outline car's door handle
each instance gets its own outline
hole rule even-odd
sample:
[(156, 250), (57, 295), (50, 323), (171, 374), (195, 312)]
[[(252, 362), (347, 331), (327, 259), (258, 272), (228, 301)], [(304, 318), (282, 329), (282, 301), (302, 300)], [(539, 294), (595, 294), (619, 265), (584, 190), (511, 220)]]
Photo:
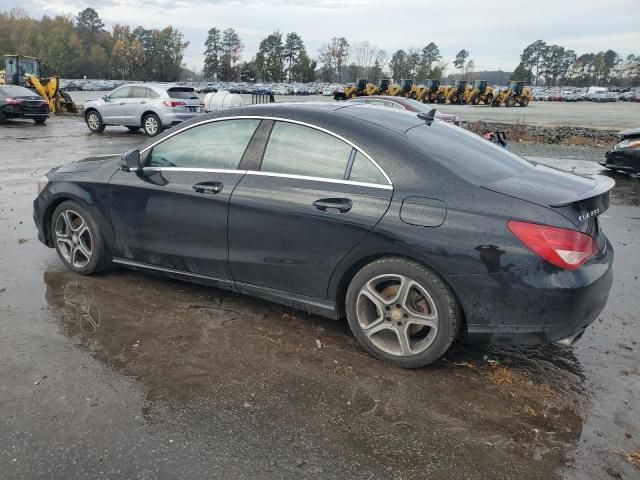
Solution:
[(140, 104), (145, 104), (148, 102), (144, 101), (141, 101)]
[(125, 102), (120, 102), (122, 103), (118, 103), (118, 105), (125, 105)]
[(313, 206), (317, 209), (325, 212), (333, 210), (337, 210), (341, 213), (345, 213), (351, 210), (353, 205), (351, 200), (346, 198), (326, 198), (324, 199), (320, 199), (314, 202), (313, 201)]
[(217, 194), (223, 191), (223, 182), (214, 181), (212, 182), (203, 182), (193, 185), (193, 190), (198, 193), (202, 193)]

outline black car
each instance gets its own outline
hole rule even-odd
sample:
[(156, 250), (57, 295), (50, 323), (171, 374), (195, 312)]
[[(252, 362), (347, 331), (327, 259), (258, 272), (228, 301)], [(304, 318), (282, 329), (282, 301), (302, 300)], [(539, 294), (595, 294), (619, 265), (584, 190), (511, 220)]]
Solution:
[(0, 123), (6, 119), (19, 118), (33, 119), (35, 123), (42, 124), (46, 122), (50, 111), (48, 101), (33, 91), (24, 87), (9, 85), (0, 85)]
[(623, 131), (618, 134), (620, 138), (620, 142), (615, 145), (612, 149), (606, 152), (605, 159), (598, 162), (603, 166), (615, 171), (622, 171), (634, 174), (640, 174), (640, 128), (636, 128)]
[(469, 132), (426, 115), (363, 105), (296, 103), (244, 107), (201, 116), (177, 126), (123, 156), (94, 157), (52, 169), (42, 181), (33, 208), (40, 241), (53, 248), (72, 271), (90, 275), (112, 263), (249, 294), (336, 319), (346, 317), (355, 336), (371, 355), (403, 367), (418, 367), (437, 360), (461, 335), (473, 341), (532, 343), (554, 341), (570, 345), (603, 310), (612, 284), (613, 249), (599, 225), (598, 216), (608, 208), (613, 180), (585, 178), (526, 161)]

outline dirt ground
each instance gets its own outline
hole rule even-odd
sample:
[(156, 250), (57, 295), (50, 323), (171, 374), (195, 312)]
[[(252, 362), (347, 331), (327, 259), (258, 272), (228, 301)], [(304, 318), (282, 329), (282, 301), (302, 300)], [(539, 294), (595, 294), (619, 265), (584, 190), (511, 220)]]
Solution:
[(640, 469), (629, 455), (640, 450), (640, 357), (639, 292), (640, 180), (603, 171), (594, 161), (579, 158), (598, 157), (598, 152), (515, 144), (512, 148), (550, 165), (588, 175), (605, 174), (617, 180), (610, 209), (600, 218), (616, 251), (615, 281), (607, 308), (574, 348), (554, 346), (515, 348), (457, 345), (436, 365), (415, 371), (404, 371), (375, 361), (358, 347), (345, 323), (332, 321), (240, 295), (117, 268), (90, 278), (66, 271), (54, 252), (38, 242), (31, 214), (37, 179), (53, 166), (94, 154), (121, 152), (144, 141), (145, 137), (116, 127), (94, 136), (78, 118), (54, 118), (44, 126), (15, 121), (0, 127), (0, 273), (0, 470), (2, 478), (173, 478), (296, 479), (300, 478), (399, 479), (581, 479), (640, 478)]

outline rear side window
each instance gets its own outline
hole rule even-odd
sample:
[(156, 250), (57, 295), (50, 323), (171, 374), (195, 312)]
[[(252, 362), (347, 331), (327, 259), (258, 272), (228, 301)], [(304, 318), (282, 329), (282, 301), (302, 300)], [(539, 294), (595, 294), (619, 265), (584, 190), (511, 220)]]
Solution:
[(172, 167), (218, 169), (237, 169), (247, 147), (260, 121), (244, 119), (214, 122), (191, 128), (167, 139), (153, 148), (147, 166), (154, 167)]
[(309, 127), (283, 122), (276, 122), (271, 133), (269, 141), (265, 151), (262, 166), (262, 171), (275, 173), (306, 176), (334, 179), (343, 179), (352, 149), (350, 145), (328, 134)]
[(194, 88), (181, 88), (175, 87), (177, 88), (172, 88), (167, 91), (170, 98), (185, 99), (197, 99), (199, 98), (195, 92)]
[(349, 180), (367, 183), (384, 185), (388, 184), (388, 182), (380, 170), (367, 158), (359, 152), (356, 152), (350, 174)]
[(129, 96), (131, 98), (145, 98), (147, 95), (147, 89), (144, 87), (132, 87)]
[(408, 130), (407, 135), (425, 154), (429, 158), (436, 161), (453, 172), (460, 177), (472, 183), (480, 185), (522, 174), (533, 167), (532, 163), (464, 129), (434, 122), (431, 126), (421, 125)]

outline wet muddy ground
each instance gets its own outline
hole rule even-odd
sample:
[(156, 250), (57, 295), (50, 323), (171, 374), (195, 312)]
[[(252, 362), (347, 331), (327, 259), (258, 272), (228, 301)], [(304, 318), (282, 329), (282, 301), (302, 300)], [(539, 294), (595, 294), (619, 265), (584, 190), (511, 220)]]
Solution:
[[(638, 322), (640, 259), (640, 180), (611, 173), (616, 182), (611, 207), (601, 219), (616, 251), (615, 282), (607, 309), (574, 348), (551, 346), (520, 348), (456, 346), (442, 360), (428, 368), (408, 372), (377, 362), (360, 350), (344, 322), (335, 322), (240, 295), (120, 269), (85, 278), (65, 270), (53, 252), (39, 243), (30, 213), (38, 178), (52, 166), (93, 154), (120, 152), (145, 141), (143, 136), (116, 129), (92, 136), (76, 118), (56, 118), (43, 127), (17, 121), (0, 127), (0, 417), (0, 470), (2, 478), (241, 478), (460, 479), (640, 478), (640, 470), (627, 455), (640, 449), (640, 326)], [(584, 174), (605, 173), (593, 161), (577, 160), (586, 152), (536, 150), (535, 146), (516, 146), (539, 161)]]

